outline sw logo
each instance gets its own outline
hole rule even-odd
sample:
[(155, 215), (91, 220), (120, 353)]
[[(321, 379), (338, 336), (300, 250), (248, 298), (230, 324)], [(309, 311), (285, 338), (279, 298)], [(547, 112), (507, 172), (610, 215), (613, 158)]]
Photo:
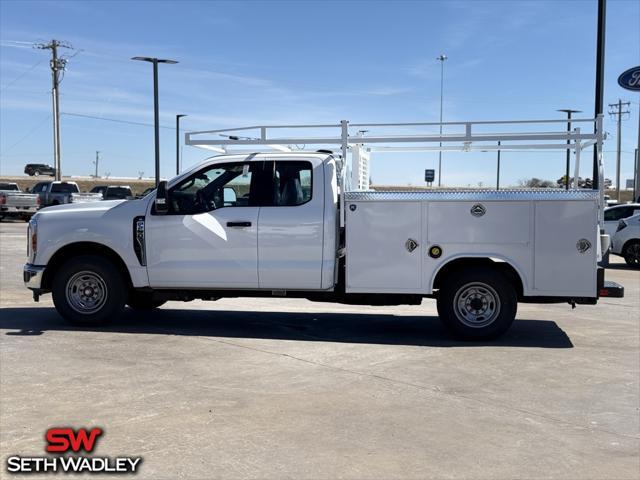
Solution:
[(80, 452), (91, 453), (95, 450), (99, 439), (105, 433), (102, 428), (96, 427), (89, 429), (85, 428), (55, 427), (47, 430), (45, 434), (45, 452), (55, 455), (40, 457), (32, 457), (10, 456), (7, 460), (7, 472), (19, 474), (42, 473), (136, 473), (143, 457), (98, 457), (79, 455), (74, 455)]
[(71, 428), (50, 428), (46, 433), (45, 437), (48, 443), (46, 451), (52, 453), (68, 452), (70, 450), (76, 453), (82, 450), (88, 453), (92, 452), (95, 446), (97, 439), (104, 431), (100, 428), (94, 428), (89, 431), (81, 428), (75, 431)]

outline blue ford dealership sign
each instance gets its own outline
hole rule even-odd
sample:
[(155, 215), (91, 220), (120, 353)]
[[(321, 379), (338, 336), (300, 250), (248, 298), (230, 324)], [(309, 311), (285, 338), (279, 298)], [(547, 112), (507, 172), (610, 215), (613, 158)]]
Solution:
[(636, 66), (623, 72), (618, 78), (618, 82), (620, 86), (626, 89), (636, 91), (640, 91), (640, 66)]

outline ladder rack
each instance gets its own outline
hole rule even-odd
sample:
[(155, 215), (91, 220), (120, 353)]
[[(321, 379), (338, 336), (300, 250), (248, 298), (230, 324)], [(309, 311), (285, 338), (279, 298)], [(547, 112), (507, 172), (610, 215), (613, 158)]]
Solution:
[[(381, 123), (351, 123), (345, 120), (334, 124), (266, 125), (189, 132), (185, 133), (185, 144), (210, 150), (220, 153), (254, 153), (256, 149), (240, 151), (236, 147), (261, 147), (280, 152), (314, 151), (319, 148), (338, 147), (343, 155), (340, 164), (342, 185), (346, 184), (346, 165), (347, 152), (354, 147), (370, 152), (464, 151), (533, 150), (573, 150), (575, 154), (574, 179), (579, 177), (581, 151), (594, 145), (598, 152), (600, 194), (603, 198), (602, 145), (604, 137), (602, 114), (594, 118), (578, 118), (570, 120), (573, 129), (568, 131), (566, 119), (445, 122)], [(454, 133), (439, 134), (428, 131), (441, 127)], [(297, 135), (301, 131), (305, 131), (311, 135)], [(392, 132), (384, 134), (378, 132), (390, 130)], [(489, 128), (497, 131), (482, 131)], [(556, 128), (549, 131), (549, 125)], [(547, 126), (546, 130), (540, 130), (543, 126)]]

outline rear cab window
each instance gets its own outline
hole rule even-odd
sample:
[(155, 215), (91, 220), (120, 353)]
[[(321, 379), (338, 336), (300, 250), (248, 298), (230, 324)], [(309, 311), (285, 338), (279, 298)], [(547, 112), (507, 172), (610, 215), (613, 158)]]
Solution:
[(297, 206), (302, 205), (310, 201), (312, 197), (312, 163), (308, 161), (274, 161), (273, 178), (273, 206)]
[(53, 184), (52, 187), (51, 192), (54, 193), (76, 193), (80, 192), (76, 184), (64, 183), (56, 183), (58, 184)]

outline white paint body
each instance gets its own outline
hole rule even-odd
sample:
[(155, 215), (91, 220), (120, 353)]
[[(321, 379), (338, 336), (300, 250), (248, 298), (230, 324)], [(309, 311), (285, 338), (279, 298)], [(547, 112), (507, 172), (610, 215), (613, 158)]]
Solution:
[(614, 233), (611, 242), (611, 252), (617, 255), (622, 255), (624, 246), (630, 241), (635, 240), (640, 240), (640, 214), (636, 214), (631, 217), (625, 218), (624, 221), (626, 227)]
[[(471, 257), (488, 258), (509, 263), (521, 277), (524, 296), (577, 296), (592, 297), (596, 295), (597, 233), (597, 195), (577, 195), (554, 192), (555, 199), (542, 193), (523, 192), (449, 193), (379, 193), (347, 194), (347, 292), (372, 293), (432, 293), (435, 276), (442, 267), (452, 260)], [(577, 244), (583, 238), (592, 245), (584, 254), (578, 251)], [(482, 205), (487, 213), (477, 217), (470, 212), (475, 205)], [(404, 245), (409, 238), (415, 240), (419, 246), (411, 253)], [(436, 245), (442, 252), (439, 258), (431, 258), (427, 252)]]
[[(195, 167), (169, 182), (169, 187), (201, 169), (219, 163), (234, 162), (306, 160), (312, 164), (312, 197), (306, 204), (287, 207), (226, 207), (195, 215), (157, 215), (152, 212), (155, 193), (139, 200), (102, 202), (53, 207), (37, 214), (38, 250), (30, 264), (45, 266), (60, 248), (79, 242), (97, 243), (112, 249), (123, 261), (131, 276), (133, 286), (160, 289), (212, 289), (332, 291), (336, 285), (339, 249), (337, 168), (333, 156), (323, 153), (272, 153), (266, 154), (219, 156)], [(398, 293), (427, 295), (433, 292), (434, 279), (440, 269), (450, 261), (471, 256), (509, 263), (521, 278), (524, 296), (596, 297), (596, 271), (599, 252), (597, 192), (500, 192), (434, 193), (410, 193), (354, 192), (346, 194), (346, 293)], [(140, 215), (145, 218), (147, 266), (142, 265), (134, 252), (133, 220)], [(440, 258), (431, 258), (427, 253), (436, 244), (442, 251)], [(471, 215), (472, 207), (479, 204), (486, 210), (482, 216)], [(239, 228), (228, 227), (226, 222), (250, 222), (250, 226)], [(577, 243), (584, 240), (590, 245), (584, 253), (578, 252)], [(410, 238), (419, 245), (411, 252), (405, 247)]]

